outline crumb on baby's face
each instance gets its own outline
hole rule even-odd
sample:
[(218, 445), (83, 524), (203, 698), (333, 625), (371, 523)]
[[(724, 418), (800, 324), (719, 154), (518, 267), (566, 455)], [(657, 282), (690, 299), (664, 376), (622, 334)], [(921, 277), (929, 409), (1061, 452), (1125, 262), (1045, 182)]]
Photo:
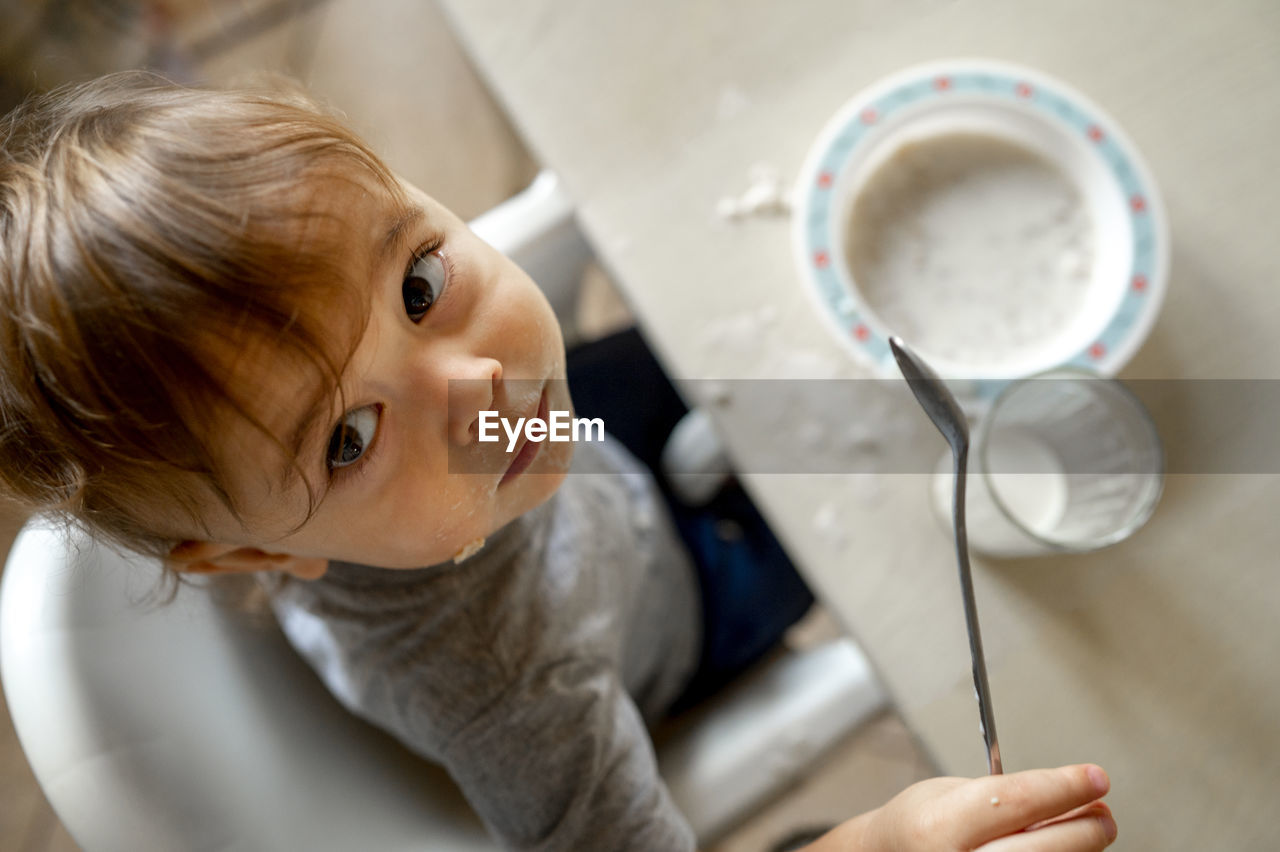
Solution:
[[(231, 476), (245, 526), (212, 511), (209, 539), (259, 550), (397, 568), (418, 567), (450, 560), (463, 548), (545, 501), (563, 481), (572, 453), (572, 443), (545, 443), (526, 471), (504, 477), (511, 459), (502, 443), (479, 443), (477, 422), (480, 410), (498, 410), (506, 417), (531, 417), (543, 406), (569, 410), (561, 329), (543, 294), (518, 266), (474, 235), (455, 215), (416, 188), (404, 184), (407, 207), (370, 180), (327, 180), (312, 196), (321, 216), (309, 218), (300, 249), (333, 252), (352, 287), (361, 289), (368, 316), (336, 388), (323, 386), (318, 375), (268, 341), (234, 341), (221, 356), (245, 393), (248, 408), (278, 441), (273, 442), (242, 418), (230, 417), (210, 431), (214, 452)], [(331, 327), (336, 340), (351, 340), (352, 318), (335, 304)], [(302, 448), (293, 466), (280, 450), (295, 442)], [(319, 499), (308, 517), (309, 492)], [(315, 411), (316, 398), (333, 403)], [(460, 467), (459, 457), (477, 462)]]

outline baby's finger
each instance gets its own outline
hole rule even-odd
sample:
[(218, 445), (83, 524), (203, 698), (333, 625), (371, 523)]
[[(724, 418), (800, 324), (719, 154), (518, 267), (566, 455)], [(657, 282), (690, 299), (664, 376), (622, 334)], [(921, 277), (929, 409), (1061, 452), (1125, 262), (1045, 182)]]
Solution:
[(1053, 823), (1042, 828), (1006, 836), (979, 847), (975, 852), (1097, 852), (1112, 844), (1117, 834), (1116, 824), (1110, 815), (1099, 813)]
[(1087, 764), (1050, 769), (1032, 770), (1010, 774), (976, 779), (952, 792), (961, 811), (967, 815), (959, 842), (962, 848), (973, 848), (996, 837), (1012, 834), (1034, 824), (1060, 817), (1074, 809), (1091, 803), (1109, 790), (1109, 779), (1100, 767)]

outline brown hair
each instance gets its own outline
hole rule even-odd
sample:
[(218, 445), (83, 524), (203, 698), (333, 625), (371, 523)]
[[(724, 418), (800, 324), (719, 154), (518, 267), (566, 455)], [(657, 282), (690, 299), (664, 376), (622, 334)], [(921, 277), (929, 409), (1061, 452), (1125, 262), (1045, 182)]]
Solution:
[[(290, 461), (298, 450), (256, 418), (212, 351), (217, 340), (271, 339), (325, 377), (326, 395), (309, 403), (327, 407), (356, 336), (341, 345), (325, 338), (318, 317), (323, 306), (352, 295), (339, 276), (337, 260), (299, 251), (299, 219), (319, 214), (306, 209), (303, 187), (316, 176), (369, 175), (402, 202), (390, 171), (348, 128), (299, 93), (261, 90), (218, 91), (180, 87), (149, 74), (127, 73), (53, 91), (21, 105), (0, 122), (0, 486), (29, 508), (79, 520), (100, 537), (145, 553), (164, 555), (174, 543), (174, 527), (202, 530), (200, 507), (215, 498), (240, 519), (231, 482), (208, 446), (209, 424), (230, 411), (262, 431)], [(362, 308), (355, 304), (338, 309), (363, 322)]]

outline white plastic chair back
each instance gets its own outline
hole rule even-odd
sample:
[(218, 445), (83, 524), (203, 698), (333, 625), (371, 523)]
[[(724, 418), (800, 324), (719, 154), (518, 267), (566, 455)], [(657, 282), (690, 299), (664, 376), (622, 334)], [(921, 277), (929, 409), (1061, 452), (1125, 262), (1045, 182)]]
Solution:
[(68, 542), (62, 530), (30, 523), (15, 541), (0, 587), (0, 670), (14, 726), (38, 780), (65, 827), (84, 849), (126, 852), (353, 850), (446, 850), (490, 852), (496, 848), (445, 773), (415, 757), (389, 737), (350, 715), (334, 700), (273, 624), (256, 622), (217, 605), (202, 590), (184, 587), (170, 605), (155, 608), (140, 603), (159, 578), (159, 567), (149, 560), (121, 555), (78, 534)]

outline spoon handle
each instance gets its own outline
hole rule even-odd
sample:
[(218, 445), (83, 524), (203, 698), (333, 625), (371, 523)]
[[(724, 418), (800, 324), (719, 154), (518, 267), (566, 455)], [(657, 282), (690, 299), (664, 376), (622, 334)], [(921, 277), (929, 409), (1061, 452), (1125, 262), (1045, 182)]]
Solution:
[(980, 728), (987, 750), (990, 775), (1002, 774), (1002, 766), (993, 713), (992, 705), (973, 587), (967, 541), (965, 510), (966, 471), (968, 451), (966, 447), (955, 455), (954, 492), (953, 502), (955, 542), (963, 604), (971, 652), (973, 676), (980, 717)]

